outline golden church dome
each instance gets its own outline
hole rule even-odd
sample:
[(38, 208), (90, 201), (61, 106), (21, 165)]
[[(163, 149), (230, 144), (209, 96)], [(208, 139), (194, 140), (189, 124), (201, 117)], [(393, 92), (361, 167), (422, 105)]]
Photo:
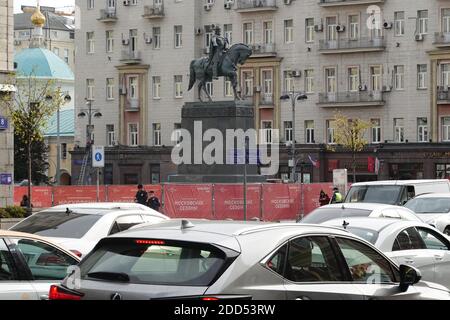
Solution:
[(40, 10), (40, 6), (38, 5), (35, 11), (31, 17), (32, 24), (38, 27), (42, 27), (45, 25), (46, 19), (45, 17)]

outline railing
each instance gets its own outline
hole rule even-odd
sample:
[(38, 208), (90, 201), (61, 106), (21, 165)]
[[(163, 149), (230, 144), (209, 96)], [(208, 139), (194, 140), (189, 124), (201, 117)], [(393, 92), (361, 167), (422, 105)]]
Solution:
[(261, 93), (260, 98), (260, 105), (273, 105), (274, 103), (273, 94), (265, 93)]
[(386, 47), (386, 45), (384, 37), (379, 37), (375, 38), (370, 38), (348, 39), (326, 40), (321, 40), (319, 44), (319, 50), (337, 50), (360, 49), (381, 49)]
[(243, 9), (248, 9), (267, 8), (275, 8), (276, 6), (276, 0), (238, 0), (237, 3), (237, 7), (236, 7), (238, 10)]
[(127, 102), (126, 109), (129, 110), (135, 110), (135, 111), (139, 110), (139, 99), (128, 99)]
[(382, 92), (358, 92), (350, 92), (328, 93), (319, 93), (319, 104), (348, 103), (354, 104), (362, 103), (366, 103), (383, 102), (383, 96)]
[(163, 17), (164, 15), (164, 7), (162, 2), (161, 4), (157, 4), (149, 5), (144, 6), (144, 13), (143, 17), (147, 18), (158, 17)]
[(448, 88), (444, 88), (440, 87), (437, 91), (437, 100), (440, 101), (450, 101), (450, 94)]
[(437, 32), (435, 33), (434, 44), (441, 45), (450, 45), (450, 33), (444, 32)]
[(276, 54), (276, 48), (275, 43), (269, 43), (265, 44), (260, 44), (252, 45), (252, 48), (253, 54)]
[(100, 12), (100, 18), (97, 20), (110, 20), (110, 21), (118, 19), (117, 18), (116, 9), (114, 8), (108, 8), (106, 9), (101, 9)]
[(141, 60), (141, 53), (140, 51), (136, 51), (124, 50), (122, 52), (121, 61), (125, 63), (139, 63)]

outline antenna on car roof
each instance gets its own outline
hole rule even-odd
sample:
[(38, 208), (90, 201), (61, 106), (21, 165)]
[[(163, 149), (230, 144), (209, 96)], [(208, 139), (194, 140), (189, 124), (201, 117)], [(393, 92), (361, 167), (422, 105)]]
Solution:
[(182, 231), (183, 229), (192, 228), (196, 226), (191, 222), (188, 220), (182, 220), (181, 223), (181, 227)]
[(66, 210), (66, 214), (68, 215), (74, 212), (67, 207)]
[(349, 223), (344, 220), (342, 224), (343, 228), (346, 229), (349, 224)]

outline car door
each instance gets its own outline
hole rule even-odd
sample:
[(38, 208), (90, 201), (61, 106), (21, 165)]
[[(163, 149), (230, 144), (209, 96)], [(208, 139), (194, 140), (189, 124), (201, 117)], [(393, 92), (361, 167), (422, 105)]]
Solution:
[(37, 295), (32, 285), (24, 271), (23, 267), (15, 256), (15, 252), (9, 249), (4, 239), (0, 238), (0, 300), (37, 300)]
[(355, 288), (351, 281), (346, 281), (343, 274), (340, 269), (329, 239), (325, 236), (313, 236), (309, 237), (302, 237), (294, 239), (289, 242), (283, 276), (285, 280), (285, 286), (287, 299), (294, 300), (359, 300), (363, 299), (363, 295), (359, 292)]
[(377, 251), (366, 244), (358, 240), (341, 237), (336, 237), (335, 242), (337, 249), (343, 260), (344, 264), (344, 269), (351, 278), (356, 289), (363, 294), (365, 299), (373, 300), (378, 299), (413, 299), (420, 293), (411, 285), (406, 292), (400, 292), (399, 287), (399, 273), (389, 260)]
[(415, 227), (409, 227), (400, 231), (394, 241), (391, 252), (385, 253), (388, 256), (399, 264), (411, 265), (421, 270), (422, 279), (428, 281), (434, 281), (435, 273), (435, 253), (431, 250), (426, 249), (426, 245)]
[(436, 231), (426, 227), (417, 227), (418, 232), (420, 236), (426, 245), (426, 249), (423, 251), (426, 251), (433, 256), (434, 264), (434, 275), (433, 282), (438, 283), (450, 288), (450, 242), (446, 238)]
[(26, 264), (33, 279), (31, 283), (37, 295), (37, 298), (43, 300), (47, 299), (50, 285), (59, 283), (66, 277), (69, 266), (77, 265), (78, 261), (61, 250), (47, 243), (33, 239), (21, 238), (10, 238), (11, 243), (14, 245), (20, 255), (21, 260)]

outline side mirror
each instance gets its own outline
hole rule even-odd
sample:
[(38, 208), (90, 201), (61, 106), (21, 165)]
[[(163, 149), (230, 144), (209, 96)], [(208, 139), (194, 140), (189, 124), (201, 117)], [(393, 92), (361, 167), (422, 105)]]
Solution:
[(400, 290), (401, 292), (405, 292), (407, 291), (409, 286), (418, 283), (421, 279), (422, 278), (421, 274), (419, 270), (411, 266), (405, 265), (400, 265)]

